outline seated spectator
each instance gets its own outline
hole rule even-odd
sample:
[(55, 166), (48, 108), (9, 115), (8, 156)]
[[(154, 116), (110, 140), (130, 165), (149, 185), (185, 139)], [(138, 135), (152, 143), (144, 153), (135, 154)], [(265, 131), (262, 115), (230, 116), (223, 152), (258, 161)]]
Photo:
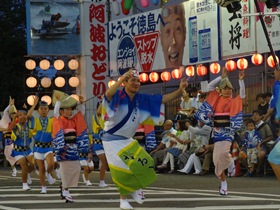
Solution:
[(170, 144), (168, 148), (166, 150), (167, 153), (163, 162), (161, 165), (157, 166), (157, 168), (162, 169), (167, 167), (168, 162), (170, 162), (170, 169), (169, 173), (173, 173), (175, 168), (175, 166), (174, 157), (178, 157), (180, 155), (184, 148), (186, 144), (186, 140), (188, 139), (188, 134), (186, 130), (187, 130), (185, 123), (185, 121), (178, 120), (176, 124), (176, 127), (177, 131), (176, 135), (175, 135), (171, 133), (166, 134), (171, 137)]
[(261, 111), (259, 110), (254, 110), (252, 114), (252, 120), (254, 121), (256, 128), (257, 132), (258, 130), (262, 138), (261, 147), (259, 152), (258, 153), (258, 161), (256, 171), (256, 175), (259, 176), (263, 176), (263, 168), (265, 157), (270, 152), (274, 142), (273, 135), (272, 131), (269, 125), (261, 120), (263, 115)]
[(180, 109), (179, 113), (182, 114), (184, 114), (188, 116), (190, 113), (192, 105), (193, 98), (190, 97), (190, 93), (188, 91), (184, 91), (183, 94), (182, 98), (181, 99), (180, 105)]
[(269, 102), (268, 104), (265, 98), (265, 95), (262, 93), (258, 93), (256, 96), (256, 100), (258, 103), (258, 107), (257, 109), (261, 111), (263, 111), (261, 112), (265, 115), (266, 114), (269, 107)]
[(154, 162), (154, 167), (156, 167), (161, 162), (162, 162), (166, 154), (166, 152), (165, 148), (168, 148), (170, 144), (170, 141), (171, 137), (166, 134), (170, 133), (175, 134), (178, 132), (173, 128), (173, 124), (172, 120), (168, 119), (169, 120), (166, 120), (163, 126), (164, 130), (164, 131), (161, 136), (162, 136), (162, 140), (158, 146), (157, 147), (157, 148), (151, 151), (150, 154), (153, 158)]
[(201, 168), (201, 164), (199, 156), (196, 152), (197, 152), (199, 148), (203, 147), (205, 145), (209, 144), (210, 135), (212, 128), (201, 121), (198, 121), (199, 126), (197, 127), (195, 127), (191, 126), (189, 122), (186, 122), (186, 126), (191, 133), (192, 131), (195, 135), (195, 138), (193, 146), (193, 148), (196, 148), (189, 158), (186, 165), (185, 165), (183, 169), (177, 171), (184, 173), (189, 173), (194, 165), (195, 171), (194, 175), (195, 174), (200, 174), (202, 170)]
[(262, 139), (260, 133), (254, 128), (256, 128), (253, 120), (249, 120), (247, 123), (246, 128), (245, 138), (242, 141), (241, 151), (245, 152), (243, 153), (241, 158), (247, 159), (248, 170), (245, 176), (252, 177), (255, 169), (255, 167), (257, 164), (257, 156), (258, 152), (260, 149), (260, 145), (262, 141)]

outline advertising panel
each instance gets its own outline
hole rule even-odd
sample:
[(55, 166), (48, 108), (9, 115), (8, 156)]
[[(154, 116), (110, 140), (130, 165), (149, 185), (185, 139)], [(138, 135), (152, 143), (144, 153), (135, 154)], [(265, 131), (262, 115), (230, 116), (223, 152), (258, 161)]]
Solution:
[(221, 8), (221, 31), (222, 53), (222, 59), (226, 59), (230, 57), (236, 57), (244, 55), (248, 55), (254, 53), (256, 50), (255, 40), (256, 42), (255, 35), (255, 23), (254, 19), (250, 18), (250, 16), (245, 16), (254, 11), (254, 1), (242, 0), (242, 9), (237, 12), (233, 13), (228, 13), (227, 8)]
[(109, 22), (108, 27), (109, 53), (110, 76), (114, 77), (122, 74), (133, 66), (143, 72), (147, 72), (167, 68), (177, 68), (183, 66), (209, 62), (219, 60), (218, 39), (218, 16), (217, 5), (214, 0), (192, 0), (180, 4), (166, 7), (159, 9)]
[(27, 35), (28, 39), (28, 55), (46, 55), (69, 54), (81, 54), (80, 22), (80, 3), (72, 0), (59, 0), (55, 1), (41, 0), (31, 0), (27, 9), (27, 21), (29, 21), (27, 24), (28, 28), (26, 29), (31, 33)]
[[(280, 50), (280, 4), (279, 6), (275, 8), (269, 9), (266, 7), (266, 4), (258, 3), (261, 11), (264, 15), (263, 16), (264, 20), (268, 33), (270, 41), (274, 50), (275, 51), (276, 51)], [(256, 34), (257, 46), (257, 52), (262, 53), (266, 52), (270, 52), (266, 38), (262, 27), (261, 22), (258, 16), (255, 17), (256, 23), (256, 30), (259, 32)], [(276, 13), (275, 14), (275, 15), (272, 14)]]

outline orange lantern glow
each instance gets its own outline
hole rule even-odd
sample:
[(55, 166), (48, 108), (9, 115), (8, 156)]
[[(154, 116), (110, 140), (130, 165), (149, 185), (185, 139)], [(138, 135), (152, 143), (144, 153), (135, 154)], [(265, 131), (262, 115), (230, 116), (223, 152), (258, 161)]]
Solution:
[(239, 58), (237, 62), (237, 66), (240, 70), (244, 70), (248, 68), (248, 62), (245, 58), (241, 58), (240, 59)]
[(220, 65), (217, 63), (215, 62), (211, 64), (210, 67), (210, 72), (214, 74), (218, 74), (220, 71)]
[(225, 65), (226, 69), (229, 71), (235, 71), (237, 67), (236, 64), (236, 62), (232, 60), (228, 60)]
[(165, 82), (169, 81), (171, 78), (171, 74), (169, 73), (171, 72), (165, 71), (161, 73), (161, 80)]
[(113, 80), (111, 80), (108, 82), (108, 86), (109, 88), (117, 82)]
[(176, 79), (180, 79), (182, 76), (182, 71), (178, 69), (174, 69), (171, 74), (172, 76), (172, 78)]
[(262, 64), (263, 60), (263, 56), (260, 54), (254, 54), (253, 56), (252, 54), (251, 60), (254, 65), (258, 65)]
[(207, 68), (205, 66), (201, 65), (200, 64), (197, 68), (197, 74), (200, 76), (205, 76), (207, 73)]
[(148, 82), (149, 78), (148, 74), (146, 73), (141, 73), (140, 76), (140, 80), (143, 84), (144, 83)]
[(194, 76), (195, 70), (196, 69), (192, 66), (188, 66), (185, 71), (186, 75), (190, 77), (193, 76)]
[(158, 81), (159, 80), (159, 76), (158, 73), (154, 72), (150, 73), (149, 77), (150, 81), (154, 83)]
[[(274, 68), (276, 66), (272, 55), (270, 55), (267, 59), (267, 64), (272, 68)], [(276, 56), (277, 63), (279, 63), (279, 58)]]

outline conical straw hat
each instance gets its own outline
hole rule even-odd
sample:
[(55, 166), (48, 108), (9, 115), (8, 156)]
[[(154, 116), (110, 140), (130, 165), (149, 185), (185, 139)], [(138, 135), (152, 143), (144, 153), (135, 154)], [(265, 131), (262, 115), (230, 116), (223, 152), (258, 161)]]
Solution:
[(70, 108), (76, 106), (78, 102), (77, 100), (65, 93), (61, 91), (55, 90), (54, 91), (52, 97), (52, 103), (54, 107), (57, 100), (55, 96), (57, 94), (61, 95), (60, 96), (60, 100), (61, 104), (60, 108)]

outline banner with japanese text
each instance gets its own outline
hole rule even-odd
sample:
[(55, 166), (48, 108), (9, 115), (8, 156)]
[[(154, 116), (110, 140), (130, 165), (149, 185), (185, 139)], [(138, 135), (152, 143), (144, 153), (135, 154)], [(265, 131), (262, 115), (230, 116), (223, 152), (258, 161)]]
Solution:
[(255, 42), (256, 41), (255, 36), (255, 20), (249, 17), (244, 15), (254, 12), (254, 1), (242, 0), (242, 9), (237, 12), (233, 13), (229, 13), (226, 8), (220, 8), (221, 12), (221, 16), (220, 20), (221, 27), (222, 59), (226, 59), (232, 57), (236, 57), (251, 54), (256, 51)]
[[(264, 20), (268, 33), (270, 41), (274, 50), (275, 51), (280, 50), (280, 13), (279, 15), (280, 10), (280, 6), (270, 9), (266, 8), (266, 4), (258, 3), (261, 11), (264, 15), (263, 16)], [(256, 34), (257, 46), (257, 52), (260, 53), (270, 52), (266, 38), (262, 27), (261, 22), (258, 16), (255, 17), (256, 25), (256, 30), (259, 32)], [(277, 12), (279, 14), (272, 15)]]
[(91, 102), (89, 105), (90, 110), (86, 110), (90, 119), (87, 119), (87, 122), (91, 122), (91, 119), (92, 116), (96, 110), (96, 106), (97, 102), (101, 99), (101, 95), (106, 92), (107, 86), (109, 79), (107, 76), (108, 74), (108, 50), (107, 48), (108, 44), (106, 23), (108, 22), (107, 15), (107, 6), (106, 2), (99, 2), (97, 3), (89, 0), (82, 3), (82, 19), (83, 17), (82, 26), (82, 40), (83, 40), (81, 60), (82, 60), (82, 69), (81, 76), (82, 80), (81, 83), (83, 94), (86, 98), (86, 100)]
[(215, 61), (219, 61), (218, 38), (218, 10), (215, 0), (191, 0), (180, 4), (162, 8), (110, 22), (108, 24), (109, 58), (110, 77), (121, 75), (133, 66), (143, 72), (168, 68), (177, 68), (184, 66)]

